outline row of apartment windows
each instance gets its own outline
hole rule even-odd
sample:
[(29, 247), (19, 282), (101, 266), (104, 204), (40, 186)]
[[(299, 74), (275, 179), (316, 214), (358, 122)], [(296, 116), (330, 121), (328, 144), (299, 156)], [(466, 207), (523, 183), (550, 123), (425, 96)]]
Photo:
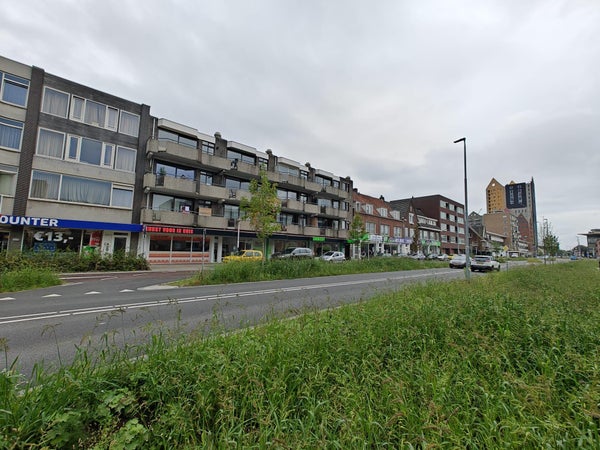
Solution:
[(0, 98), (3, 102), (19, 106), (25, 107), (27, 102), (27, 97), (29, 85), (29, 81), (25, 79), (8, 73), (0, 72)]
[[(385, 208), (376, 208), (379, 215), (387, 218), (389, 214), (394, 220), (400, 220), (400, 212), (395, 210), (390, 211)], [(372, 204), (364, 204), (363, 207), (365, 214), (373, 215), (374, 208)], [(361, 202), (355, 202), (355, 209), (358, 213), (361, 209)]]
[(123, 208), (131, 208), (133, 199), (133, 189), (130, 187), (122, 186), (110, 182), (86, 178), (34, 170), (32, 173), (32, 178), (30, 194), (30, 198), (48, 200), (52, 200), (73, 203), (87, 204)]
[(45, 87), (42, 105), (42, 112), (56, 116), (69, 119), (90, 125), (122, 133), (131, 136), (138, 137), (140, 121), (139, 115), (105, 105), (101, 103), (73, 95), (47, 87)]
[(456, 211), (457, 214), (463, 214), (464, 210), (463, 208), (459, 206), (455, 206), (454, 204), (447, 202), (443, 200), (440, 200), (440, 207), (443, 208), (447, 209), (451, 211)]
[(193, 148), (198, 148), (198, 143), (200, 143), (200, 148), (203, 153), (211, 155), (214, 155), (215, 151), (215, 144), (207, 141), (194, 139), (168, 130), (162, 129), (158, 129), (158, 141), (170, 141), (182, 145)]
[(36, 153), (41, 156), (64, 160), (72, 161), (124, 171), (131, 172), (135, 172), (136, 158), (137, 151), (133, 149), (74, 135), (68, 135), (64, 133), (47, 129), (40, 128), (38, 136), (38, 141)]

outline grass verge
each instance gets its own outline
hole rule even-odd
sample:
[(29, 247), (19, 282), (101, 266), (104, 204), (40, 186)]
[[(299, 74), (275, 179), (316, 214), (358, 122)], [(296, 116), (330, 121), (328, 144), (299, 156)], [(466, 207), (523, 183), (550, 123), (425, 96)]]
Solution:
[(233, 334), (171, 340), (166, 334), (156, 334), (150, 345), (140, 350), (145, 358), (132, 358), (134, 349), (104, 352), (98, 361), (84, 351), (75, 363), (57, 373), (45, 373), (40, 367), (32, 381), (24, 382), (11, 370), (0, 375), (0, 446), (11, 448), (475, 448), (599, 448), (600, 438), (600, 274), (594, 262), (536, 266), (447, 283), (414, 286), (355, 305), (303, 315), (294, 320), (274, 321)]
[(215, 265), (211, 271), (201, 272), (191, 278), (177, 282), (178, 285), (187, 286), (233, 283), (256, 281), (265, 281), (281, 279), (290, 279), (306, 277), (315, 277), (362, 273), (388, 272), (393, 271), (421, 269), (439, 267), (448, 267), (448, 262), (428, 261), (422, 261), (409, 258), (375, 258), (359, 260), (351, 260), (340, 263), (326, 262), (314, 257), (313, 259), (280, 260), (276, 259), (263, 261), (237, 261), (229, 263)]

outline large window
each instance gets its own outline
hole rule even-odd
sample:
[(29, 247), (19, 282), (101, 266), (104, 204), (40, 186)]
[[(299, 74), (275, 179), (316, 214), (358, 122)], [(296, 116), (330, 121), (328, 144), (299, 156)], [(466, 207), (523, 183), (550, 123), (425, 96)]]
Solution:
[(119, 146), (117, 148), (117, 152), (115, 162), (115, 169), (130, 172), (135, 172), (136, 158), (137, 152), (135, 150)]
[(27, 97), (29, 85), (29, 80), (13, 75), (1, 72), (0, 73), (0, 94), (3, 102), (25, 107), (27, 103)]
[(65, 118), (66, 118), (68, 113), (69, 99), (69, 94), (47, 87), (44, 90), (44, 96), (42, 106), (42, 112)]
[(152, 200), (152, 209), (157, 210), (169, 211), (182, 212), (188, 212), (193, 209), (193, 201), (189, 199), (181, 198), (165, 195), (158, 194), (154, 194)]
[(241, 161), (249, 164), (254, 165), (256, 161), (254, 155), (250, 155), (242, 153), (238, 151), (231, 150), (227, 150), (227, 159)]
[(0, 195), (14, 196), (15, 191), (15, 187), (16, 173), (10, 172), (4, 172), (0, 171)]
[(158, 139), (164, 141), (170, 141), (193, 148), (197, 148), (197, 142), (194, 138), (187, 137), (171, 131), (162, 129), (158, 129)]
[(296, 176), (294, 177), (299, 177), (300, 173), (300, 169), (298, 168), (282, 164), (278, 164), (276, 167), (277, 171), (282, 174), (287, 175)]
[(80, 203), (107, 206), (130, 208), (132, 207), (133, 194), (133, 189), (123, 186), (114, 185), (110, 182), (58, 174), (40, 171), (33, 171), (30, 195), (31, 198), (54, 200), (60, 200), (65, 202)]
[(119, 132), (132, 136), (137, 137), (139, 132), (139, 126), (140, 120), (139, 116), (125, 111), (121, 111), (121, 118), (119, 128)]
[(62, 159), (63, 157), (64, 144), (65, 134), (46, 129), (40, 129), (39, 131), (37, 149), (37, 154), (54, 158)]
[(23, 123), (3, 118), (0, 118), (0, 147), (9, 149), (14, 150), (20, 151), (21, 147), (23, 130)]
[(158, 175), (164, 175), (178, 178), (187, 179), (193, 180), (195, 176), (194, 170), (184, 167), (168, 164), (157, 162), (155, 166), (155, 173)]

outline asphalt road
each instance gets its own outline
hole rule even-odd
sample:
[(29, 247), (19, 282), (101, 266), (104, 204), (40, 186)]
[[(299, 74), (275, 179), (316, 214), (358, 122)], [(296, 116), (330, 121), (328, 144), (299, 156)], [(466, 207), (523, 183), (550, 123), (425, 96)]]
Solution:
[(147, 341), (151, 335), (160, 331), (182, 333), (230, 330), (253, 325), (272, 317), (287, 317), (311, 310), (328, 308), (367, 299), (378, 293), (397, 289), (408, 283), (444, 280), (464, 277), (464, 271), (448, 269), (428, 269), (414, 271), (379, 273), (209, 286), (177, 288), (166, 285), (169, 281), (185, 278), (192, 272), (156, 272), (82, 275), (66, 277), (66, 284), (54, 287), (10, 294), (0, 294), (0, 344), (5, 350), (0, 369), (13, 365), (26, 376), (30, 376), (35, 364), (43, 361), (45, 367), (54, 368), (61, 363), (70, 363), (79, 347), (89, 349), (92, 353), (108, 345), (136, 345)]

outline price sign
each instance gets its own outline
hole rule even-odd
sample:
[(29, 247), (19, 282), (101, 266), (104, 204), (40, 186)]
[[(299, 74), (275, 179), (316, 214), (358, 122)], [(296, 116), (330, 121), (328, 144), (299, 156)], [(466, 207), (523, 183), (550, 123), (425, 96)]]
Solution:
[(33, 236), (35, 241), (42, 242), (60, 242), (67, 243), (68, 239), (65, 237), (63, 232), (45, 231), (38, 231)]

